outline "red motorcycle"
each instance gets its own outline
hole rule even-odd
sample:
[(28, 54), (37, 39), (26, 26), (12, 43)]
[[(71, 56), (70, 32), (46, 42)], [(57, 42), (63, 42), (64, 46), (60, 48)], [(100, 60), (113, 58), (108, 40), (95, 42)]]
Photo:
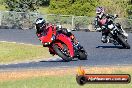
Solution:
[[(72, 42), (71, 38), (64, 34), (57, 31), (56, 27), (49, 27), (50, 32), (49, 30), (47, 34), (48, 35), (47, 37), (43, 39), (42, 43), (45, 44), (43, 45), (48, 47), (50, 52), (55, 55), (55, 54), (62, 58), (63, 60), (67, 62), (67, 61), (71, 61), (72, 59), (77, 58), (81, 60), (86, 60), (87, 58), (87, 53), (84, 49), (79, 43), (77, 44), (76, 44), (73, 42)], [(51, 29), (53, 30), (50, 30)]]

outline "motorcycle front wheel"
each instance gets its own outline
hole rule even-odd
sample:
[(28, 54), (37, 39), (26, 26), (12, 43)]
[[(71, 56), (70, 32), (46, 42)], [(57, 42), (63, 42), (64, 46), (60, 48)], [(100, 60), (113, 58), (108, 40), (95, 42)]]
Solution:
[(122, 48), (130, 49), (130, 45), (126, 42), (128, 41), (124, 41), (126, 40), (120, 35), (118, 35), (118, 39), (119, 43), (124, 47)]
[[(54, 44), (53, 47), (54, 50), (58, 56), (62, 58), (65, 62), (69, 62), (70, 61), (74, 58), (70, 57), (64, 53), (65, 51), (64, 51), (56, 44)], [(66, 47), (66, 46), (67, 45), (63, 44), (62, 43), (63, 47)], [(64, 48), (66, 49), (68, 48)], [(67, 51), (69, 50), (65, 50)]]

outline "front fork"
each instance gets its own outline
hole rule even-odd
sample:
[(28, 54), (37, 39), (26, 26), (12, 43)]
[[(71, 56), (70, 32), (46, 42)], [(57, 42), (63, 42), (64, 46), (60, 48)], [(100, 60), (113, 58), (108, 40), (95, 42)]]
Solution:
[(55, 51), (54, 51), (52, 46), (47, 47), (49, 48), (49, 50), (50, 54), (55, 55), (56, 54)]

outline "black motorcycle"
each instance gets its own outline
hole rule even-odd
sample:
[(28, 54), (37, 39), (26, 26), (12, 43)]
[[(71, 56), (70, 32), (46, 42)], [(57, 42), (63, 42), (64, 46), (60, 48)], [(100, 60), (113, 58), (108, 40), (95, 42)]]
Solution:
[[(114, 23), (115, 18), (118, 18), (116, 17), (113, 19), (109, 19), (108, 23), (107, 27), (108, 26), (109, 31), (108, 35), (111, 40), (113, 40), (112, 44), (113, 43), (115, 45), (121, 45), (124, 47), (122, 48), (130, 49), (130, 45), (128, 44), (127, 39), (128, 35), (119, 23)], [(111, 29), (111, 30), (110, 31), (110, 29)]]

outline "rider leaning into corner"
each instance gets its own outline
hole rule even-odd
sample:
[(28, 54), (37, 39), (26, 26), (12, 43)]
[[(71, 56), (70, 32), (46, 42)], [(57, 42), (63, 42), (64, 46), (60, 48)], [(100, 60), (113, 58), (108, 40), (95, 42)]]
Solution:
[[(42, 18), (39, 18), (37, 19), (35, 25), (36, 23), (36, 34), (39, 40), (40, 40), (44, 47), (47, 47), (43, 44), (43, 40), (47, 37), (45, 36), (50, 36), (48, 34), (50, 33), (47, 33), (51, 31), (49, 30), (57, 30), (57, 33), (61, 32), (62, 33), (66, 35), (71, 38), (72, 42), (74, 42), (76, 45), (78, 42), (72, 33), (67, 30), (66, 28), (62, 28), (62, 26), (61, 25), (57, 26), (49, 23), (45, 23), (47, 22)], [(49, 49), (50, 54), (53, 54), (51, 50)], [(55, 35), (54, 38), (55, 40)]]
[[(116, 14), (112, 15), (108, 14), (105, 14), (105, 11), (103, 7), (97, 7), (96, 10), (97, 17), (96, 15), (94, 23), (95, 27), (95, 30), (98, 31), (102, 31), (102, 35), (101, 40), (103, 43), (112, 43), (112, 40), (111, 40), (107, 38), (108, 34), (107, 30), (109, 30), (111, 28), (111, 30), (115, 30), (116, 28), (117, 27), (108, 27), (107, 21), (110, 19), (114, 19), (118, 17), (118, 15)], [(122, 32), (125, 34), (123, 35), (127, 35), (125, 31), (123, 29)]]

